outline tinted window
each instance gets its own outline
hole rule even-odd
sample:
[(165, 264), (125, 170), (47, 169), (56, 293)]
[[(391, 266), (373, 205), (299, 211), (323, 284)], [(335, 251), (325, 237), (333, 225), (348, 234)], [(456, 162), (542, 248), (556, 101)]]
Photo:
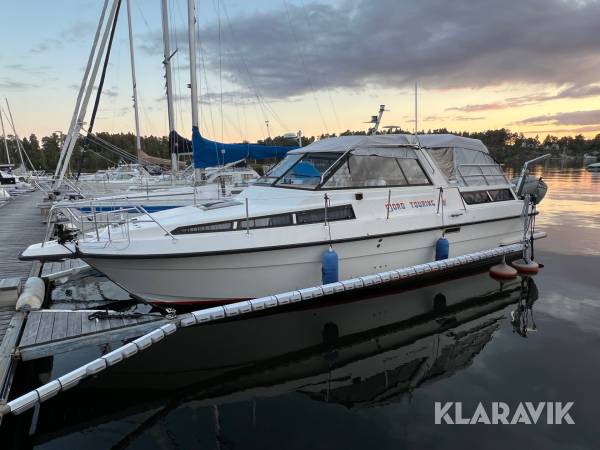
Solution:
[(489, 194), (494, 202), (515, 200), (514, 199), (514, 198), (510, 190), (511, 189), (503, 189), (499, 190), (492, 190), (488, 191)]
[[(278, 215), (266, 217), (257, 218), (253, 218), (248, 220), (248, 225), (249, 229), (260, 228), (276, 227), (293, 225), (292, 214), (284, 214), (282, 215)], [(247, 229), (247, 220), (242, 220), (238, 222), (238, 229)]]
[[(351, 205), (345, 205), (333, 207), (327, 209), (327, 220), (330, 221), (345, 220), (354, 219), (355, 215)], [(297, 224), (324, 223), (325, 221), (325, 208), (315, 210), (300, 212), (296, 214), (296, 220)]]
[(189, 234), (211, 232), (228, 231), (233, 229), (233, 222), (222, 222), (221, 223), (201, 224), (178, 227), (170, 233), (174, 234)]
[(487, 193), (487, 191), (475, 191), (473, 192), (463, 192), (461, 193), (465, 202), (470, 205), (474, 204), (478, 204), (490, 202), (490, 198)]

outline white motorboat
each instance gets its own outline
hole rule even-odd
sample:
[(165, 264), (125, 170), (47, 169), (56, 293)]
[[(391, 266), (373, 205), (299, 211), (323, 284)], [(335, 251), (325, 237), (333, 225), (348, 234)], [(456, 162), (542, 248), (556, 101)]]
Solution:
[(231, 199), (179, 208), (126, 220), (121, 217), (104, 229), (99, 226), (69, 241), (68, 237), (31, 246), (23, 252), (22, 259), (53, 259), (75, 256), (81, 258), (132, 294), (154, 303), (221, 303), (273, 294), (318, 285), (322, 279), (322, 257), (332, 246), (339, 258), (339, 279), (345, 279), (423, 263), (434, 260), (436, 243), (443, 236), (448, 240), (450, 256), (457, 256), (521, 241), (527, 209), (481, 141), (450, 135), (372, 135), (325, 139), (293, 151), (254, 185)]
[(587, 165), (587, 169), (589, 171), (596, 172), (600, 172), (600, 163), (595, 163)]
[[(91, 209), (89, 200), (93, 199), (95, 210), (99, 212), (106, 212), (131, 209), (138, 205), (142, 206), (145, 211), (155, 212), (178, 207), (192, 205), (197, 203), (217, 200), (240, 193), (243, 189), (252, 184), (261, 176), (252, 168), (225, 166), (223, 167), (207, 168), (205, 179), (199, 186), (192, 180), (187, 180), (184, 186), (178, 183), (168, 187), (168, 181), (160, 180), (144, 184), (131, 185), (128, 189), (119, 194), (101, 195), (102, 190), (98, 189), (94, 192), (81, 190), (66, 194), (60, 205), (80, 205), (79, 209), (88, 213)], [(83, 186), (79, 184), (74, 186)]]

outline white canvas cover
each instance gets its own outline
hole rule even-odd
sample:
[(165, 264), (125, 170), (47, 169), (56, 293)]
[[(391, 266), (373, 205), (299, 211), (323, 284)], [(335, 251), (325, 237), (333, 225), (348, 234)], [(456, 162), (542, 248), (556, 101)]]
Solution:
[(457, 182), (463, 186), (502, 184), (507, 183), (501, 168), (489, 154), (488, 150), (480, 140), (449, 134), (424, 134), (416, 136), (412, 134), (390, 134), (392, 135), (346, 136), (319, 140), (306, 147), (290, 151), (289, 154), (300, 154), (314, 152), (345, 152), (349, 150), (356, 155), (374, 155), (388, 157), (417, 159), (417, 148), (427, 151), (440, 170), (450, 182)]
[(352, 136), (344, 136), (340, 137), (323, 139), (315, 142), (305, 147), (290, 151), (288, 154), (292, 154), (312, 152), (342, 152), (352, 149), (376, 147), (382, 148), (391, 147), (409, 146), (427, 148), (463, 148), (488, 153), (488, 151), (484, 144), (479, 140), (448, 134), (426, 134), (417, 136), (410, 134), (392, 134), (390, 135)]
[(506, 184), (506, 180), (503, 173), (502, 169), (487, 152), (458, 147), (454, 148), (431, 148), (427, 150), (434, 162), (450, 182), (457, 182), (461, 185), (466, 186), (494, 184)]

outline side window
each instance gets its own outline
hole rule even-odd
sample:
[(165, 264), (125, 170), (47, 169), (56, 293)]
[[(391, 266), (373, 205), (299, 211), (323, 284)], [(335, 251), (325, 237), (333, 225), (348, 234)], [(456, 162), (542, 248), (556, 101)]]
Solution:
[(324, 186), (331, 188), (401, 186), (408, 184), (404, 175), (395, 158), (373, 156), (351, 155), (337, 170)]
[(211, 232), (228, 231), (233, 230), (233, 222), (222, 222), (220, 223), (202, 224), (186, 226), (179, 227), (175, 229), (170, 233), (175, 234), (191, 234)]
[(409, 184), (414, 185), (418, 185), (431, 184), (418, 161), (414, 159), (397, 159), (398, 162)]
[(376, 156), (358, 156), (352, 155), (348, 162), (351, 175), (354, 183), (353, 187), (360, 186), (372, 187), (377, 186), (397, 186), (407, 184), (406, 179), (396, 162), (395, 158), (391, 158)]
[[(348, 220), (355, 219), (355, 215), (351, 205), (346, 205), (342, 206), (339, 206), (328, 208), (327, 213), (327, 217), (328, 221)], [(297, 224), (323, 223), (325, 220), (325, 209), (319, 209), (315, 210), (300, 212), (296, 214), (296, 220)]]
[[(248, 228), (253, 229), (258, 228), (262, 228), (277, 227), (284, 226), (293, 225), (292, 214), (282, 214), (273, 216), (258, 218), (253, 218), (248, 220)], [(238, 222), (238, 230), (247, 228), (246, 220), (242, 220)]]
[(510, 190), (511, 189), (502, 189), (500, 190), (489, 190), (488, 192), (494, 202), (507, 201), (514, 200), (514, 198)]
[(468, 205), (477, 204), (487, 203), (491, 201), (488, 195), (487, 191), (472, 191), (468, 192), (463, 192), (461, 193), (464, 200)]

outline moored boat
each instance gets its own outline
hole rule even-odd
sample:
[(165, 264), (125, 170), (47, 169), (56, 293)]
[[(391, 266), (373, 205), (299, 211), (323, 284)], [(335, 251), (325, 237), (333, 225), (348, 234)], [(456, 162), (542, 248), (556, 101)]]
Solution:
[(293, 151), (254, 185), (232, 199), (178, 208), (111, 224), (80, 235), (70, 242), (53, 241), (31, 246), (22, 253), (24, 259), (48, 259), (72, 256), (80, 257), (134, 295), (154, 303), (221, 303), (264, 296), (321, 284), (323, 254), (332, 247), (339, 257), (339, 279), (345, 279), (432, 261), (436, 258), (436, 244), (441, 237), (447, 239), (451, 257), (522, 241), (524, 200), (518, 199), (512, 187), (481, 141), (452, 135), (372, 135), (325, 139)]

